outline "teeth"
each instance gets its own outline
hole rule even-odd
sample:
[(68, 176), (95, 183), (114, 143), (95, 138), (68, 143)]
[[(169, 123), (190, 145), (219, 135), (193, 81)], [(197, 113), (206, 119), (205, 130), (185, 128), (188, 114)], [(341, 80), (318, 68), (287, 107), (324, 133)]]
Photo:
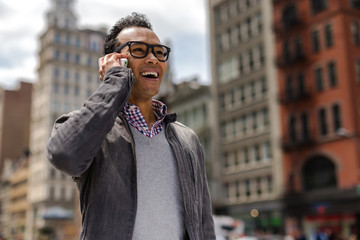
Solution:
[(145, 72), (141, 73), (142, 76), (146, 76), (151, 75), (155, 77), (158, 77), (158, 73), (154, 72)]

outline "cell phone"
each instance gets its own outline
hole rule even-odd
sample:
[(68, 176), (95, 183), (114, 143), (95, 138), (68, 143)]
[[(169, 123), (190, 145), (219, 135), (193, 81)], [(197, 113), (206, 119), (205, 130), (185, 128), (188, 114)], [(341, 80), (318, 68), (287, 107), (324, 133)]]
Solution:
[(121, 58), (120, 61), (120, 65), (126, 67), (128, 66), (128, 59), (124, 58)]

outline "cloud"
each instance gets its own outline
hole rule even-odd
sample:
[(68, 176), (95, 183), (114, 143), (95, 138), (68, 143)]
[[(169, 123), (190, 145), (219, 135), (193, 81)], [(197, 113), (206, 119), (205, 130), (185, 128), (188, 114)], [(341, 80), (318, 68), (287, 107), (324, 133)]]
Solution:
[(207, 40), (207, 36), (199, 33), (190, 33), (178, 35), (174, 38), (173, 43), (173, 54), (172, 52), (173, 61), (178, 67), (174, 69), (175, 73), (175, 76), (178, 77), (177, 81), (182, 80), (190, 76), (197, 75), (202, 82), (206, 83), (210, 83), (210, 76), (207, 68), (208, 60), (206, 56), (206, 52), (208, 51)]
[(4, 2), (0, 1), (0, 19), (3, 19), (7, 17), (11, 14), (11, 12), (8, 6)]

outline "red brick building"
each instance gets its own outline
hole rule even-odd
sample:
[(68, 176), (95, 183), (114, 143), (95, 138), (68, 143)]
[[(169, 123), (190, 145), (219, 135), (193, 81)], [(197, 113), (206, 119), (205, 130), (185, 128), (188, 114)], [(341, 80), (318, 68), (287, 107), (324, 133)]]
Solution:
[(0, 177), (5, 159), (17, 159), (25, 154), (29, 151), (30, 131), (30, 117), (32, 97), (32, 83), (21, 81), (15, 89), (10, 90), (0, 89)]
[(276, 39), (276, 62), (278, 70), (278, 84), (281, 119), (282, 141), (284, 165), (284, 178), (286, 182), (286, 187), (284, 199), (286, 226), (287, 233), (301, 227), (309, 237), (320, 230), (328, 230), (346, 237), (360, 230), (360, 194), (357, 190), (360, 183), (360, 51), (360, 0), (274, 0), (274, 28)]

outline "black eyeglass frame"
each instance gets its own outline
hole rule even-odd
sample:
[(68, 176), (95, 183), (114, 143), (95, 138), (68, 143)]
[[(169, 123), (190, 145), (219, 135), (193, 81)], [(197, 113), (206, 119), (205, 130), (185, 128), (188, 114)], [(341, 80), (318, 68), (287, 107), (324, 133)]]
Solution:
[[(164, 45), (158, 44), (148, 44), (144, 42), (140, 41), (129, 41), (115, 48), (114, 52), (119, 53), (124, 47), (128, 46), (129, 48), (130, 55), (135, 58), (140, 58), (138, 59), (144, 58), (148, 55), (150, 47), (154, 56), (161, 62), (166, 62), (168, 59), (170, 54), (171, 48)], [(143, 57), (134, 56), (132, 53), (130, 46), (134, 43), (143, 44), (145, 44), (147, 47), (146, 51)], [(159, 59), (157, 56), (154, 51), (154, 47), (161, 47), (166, 49), (167, 51), (167, 53), (164, 60)]]

